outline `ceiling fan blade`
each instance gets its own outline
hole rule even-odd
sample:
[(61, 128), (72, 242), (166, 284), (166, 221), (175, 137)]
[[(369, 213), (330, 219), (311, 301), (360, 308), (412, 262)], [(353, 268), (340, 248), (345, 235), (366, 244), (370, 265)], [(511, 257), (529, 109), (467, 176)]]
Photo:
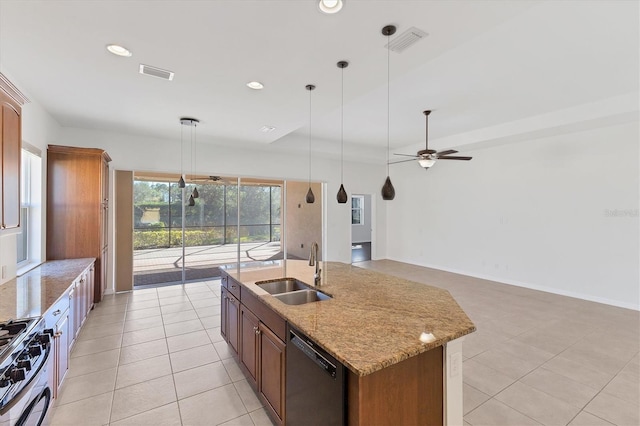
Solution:
[(437, 154), (439, 157), (452, 154), (459, 152), (455, 150), (446, 150), (444, 151), (438, 152)]
[(393, 162), (389, 162), (389, 164), (395, 164), (407, 162), (411, 161), (415, 161), (415, 159), (409, 159), (405, 160), (397, 161)]
[(443, 160), (462, 160), (467, 161), (472, 159), (472, 157), (462, 156), (449, 156), (447, 157), (438, 157), (438, 159)]
[(402, 156), (411, 157), (418, 158), (418, 156), (417, 155), (413, 155), (403, 154), (395, 153), (392, 155)]

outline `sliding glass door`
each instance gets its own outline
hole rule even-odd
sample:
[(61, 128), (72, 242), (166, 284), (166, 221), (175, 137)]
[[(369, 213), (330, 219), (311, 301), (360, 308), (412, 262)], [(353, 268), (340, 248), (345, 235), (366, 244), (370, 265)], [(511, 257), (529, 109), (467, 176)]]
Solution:
[[(239, 262), (279, 259), (285, 257), (282, 242), (283, 181), (213, 177), (189, 180), (184, 190), (178, 187), (176, 177), (162, 179), (146, 174), (136, 174), (134, 181), (134, 286), (173, 283), (219, 277), (219, 266)], [(191, 207), (188, 200), (196, 186), (199, 194)], [(185, 203), (183, 207), (183, 190)]]

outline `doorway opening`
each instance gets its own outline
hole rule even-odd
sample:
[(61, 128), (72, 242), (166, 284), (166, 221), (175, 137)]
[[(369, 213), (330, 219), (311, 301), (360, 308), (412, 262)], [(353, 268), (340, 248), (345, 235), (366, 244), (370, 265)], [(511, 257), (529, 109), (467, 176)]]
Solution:
[(351, 198), (351, 262), (354, 263), (371, 260), (372, 256), (372, 198), (371, 194), (353, 194)]

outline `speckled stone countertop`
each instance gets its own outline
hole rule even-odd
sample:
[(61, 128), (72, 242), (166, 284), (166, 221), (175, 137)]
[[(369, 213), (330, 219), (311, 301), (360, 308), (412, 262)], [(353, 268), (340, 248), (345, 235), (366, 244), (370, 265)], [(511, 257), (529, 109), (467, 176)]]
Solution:
[(73, 259), (48, 261), (31, 270), (25, 274), (0, 285), (0, 323), (12, 319), (42, 316), (60, 297), (70, 286), (75, 279), (96, 259), (93, 258)]
[[(260, 288), (256, 282), (288, 277), (298, 279), (307, 284), (313, 284), (314, 268), (309, 266), (307, 261), (288, 261), (242, 264), (240, 269), (228, 267), (224, 269), (229, 275), (242, 283), (262, 301), (323, 347), (352, 371), (362, 377), (475, 331), (475, 326), (447, 290), (336, 262), (321, 262), (322, 278), (318, 289), (333, 297), (329, 300), (299, 305), (287, 305)], [(435, 341), (423, 344), (419, 338), (424, 331), (435, 335)]]

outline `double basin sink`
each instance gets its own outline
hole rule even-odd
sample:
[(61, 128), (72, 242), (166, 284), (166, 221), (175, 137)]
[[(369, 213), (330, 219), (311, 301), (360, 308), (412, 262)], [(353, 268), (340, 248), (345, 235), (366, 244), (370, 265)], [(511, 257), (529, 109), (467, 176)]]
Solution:
[(330, 299), (331, 297), (321, 292), (314, 289), (298, 280), (290, 278), (280, 280), (261, 282), (255, 282), (258, 286), (284, 303), (290, 305), (298, 305)]

